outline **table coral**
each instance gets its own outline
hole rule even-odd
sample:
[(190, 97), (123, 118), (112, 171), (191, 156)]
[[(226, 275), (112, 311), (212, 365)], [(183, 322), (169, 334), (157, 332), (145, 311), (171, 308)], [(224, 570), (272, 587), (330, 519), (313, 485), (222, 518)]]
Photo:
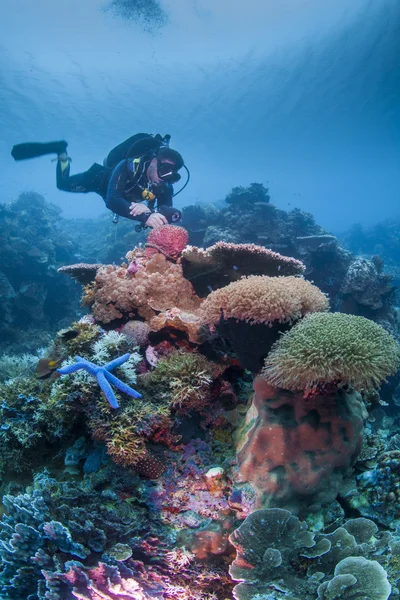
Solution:
[(301, 274), (305, 269), (303, 263), (296, 259), (282, 255), (266, 248), (253, 244), (237, 244), (220, 241), (205, 250), (201, 248), (189, 246), (182, 252), (182, 259), (183, 271), (186, 278), (192, 281), (197, 293), (202, 297), (208, 295), (210, 286), (214, 290), (225, 286), (231, 282), (236, 281), (245, 275), (266, 275), (270, 276), (293, 275)]

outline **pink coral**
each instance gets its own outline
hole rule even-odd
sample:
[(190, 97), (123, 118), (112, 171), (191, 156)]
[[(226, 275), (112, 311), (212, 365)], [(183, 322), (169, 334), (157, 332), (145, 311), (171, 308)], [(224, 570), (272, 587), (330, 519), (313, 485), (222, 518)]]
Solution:
[(187, 337), (189, 341), (195, 344), (201, 344), (207, 339), (207, 333), (206, 328), (203, 327), (203, 323), (201, 318), (197, 312), (187, 312), (175, 307), (153, 317), (150, 322), (150, 327), (152, 332), (164, 331), (164, 333), (170, 332), (172, 335), (183, 332)]
[(205, 322), (211, 324), (219, 323), (222, 311), (224, 320), (231, 318), (251, 324), (263, 323), (268, 325), (276, 321), (282, 323), (290, 323), (310, 312), (326, 311), (329, 307), (327, 297), (314, 285), (302, 278), (293, 276), (285, 277), (249, 276), (212, 292), (203, 302), (201, 310), (202, 316)]
[(148, 236), (146, 246), (146, 255), (149, 257), (158, 252), (164, 255), (168, 258), (174, 260), (178, 259), (188, 242), (188, 233), (184, 228), (172, 225), (166, 225), (162, 227), (151, 231)]
[(136, 314), (149, 321), (156, 313), (176, 307), (191, 312), (199, 308), (200, 300), (196, 295), (190, 282), (183, 277), (181, 265), (170, 262), (164, 255), (157, 253), (144, 264), (136, 274), (129, 273), (127, 268), (110, 266), (99, 269), (96, 278), (96, 288), (94, 292), (93, 314), (98, 322), (108, 323), (115, 319), (126, 318), (132, 318)]
[(140, 346), (146, 346), (148, 343), (148, 337), (150, 330), (149, 325), (141, 321), (135, 320), (129, 320), (122, 328), (120, 332), (126, 336), (130, 343)]
[(237, 433), (237, 441), (239, 472), (238, 481), (250, 483), (257, 495), (258, 507), (278, 506), (297, 512), (303, 505), (333, 502), (344, 476), (348, 473), (360, 450), (361, 446), (364, 421), (367, 415), (361, 396), (357, 392), (350, 393), (340, 392), (322, 396), (318, 395), (305, 399), (302, 393), (293, 393), (273, 388), (260, 377), (256, 377), (254, 384), (255, 394), (244, 423)]

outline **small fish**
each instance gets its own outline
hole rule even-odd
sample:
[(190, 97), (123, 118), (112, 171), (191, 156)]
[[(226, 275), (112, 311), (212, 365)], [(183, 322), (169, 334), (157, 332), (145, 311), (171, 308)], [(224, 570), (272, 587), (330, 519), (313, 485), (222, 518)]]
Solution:
[(233, 268), (235, 271), (238, 270), (238, 267), (234, 265)]
[(213, 288), (209, 285), (207, 285), (207, 289), (208, 289), (210, 293), (213, 292)]
[(277, 268), (278, 272), (279, 270), (280, 272), (281, 266), (280, 264)]
[(50, 375), (56, 375), (54, 372), (56, 368), (60, 366), (62, 360), (55, 360), (47, 358), (43, 358), (38, 361), (37, 369), (36, 367), (36, 373), (39, 378), (44, 378)]

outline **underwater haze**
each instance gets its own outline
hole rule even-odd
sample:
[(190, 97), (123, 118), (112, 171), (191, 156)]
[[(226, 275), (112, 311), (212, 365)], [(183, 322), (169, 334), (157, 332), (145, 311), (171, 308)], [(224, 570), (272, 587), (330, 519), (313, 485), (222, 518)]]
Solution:
[(400, 600), (400, 72), (400, 0), (0, 0), (0, 600)]
[(101, 162), (112, 147), (139, 130), (172, 134), (172, 146), (182, 153), (192, 175), (190, 185), (177, 199), (177, 206), (222, 199), (231, 187), (257, 181), (268, 185), (275, 205), (286, 210), (295, 207), (312, 212), (320, 224), (330, 230), (341, 231), (357, 221), (367, 225), (398, 214), (400, 183), (399, 102), (400, 6), (397, 0), (288, 0), (250, 0), (245, 3), (229, 0), (171, 0), (155, 1), (43, 0), (1, 0), (0, 39), (1, 52), (0, 147), (2, 202), (12, 200), (19, 192), (33, 189), (63, 208), (65, 216), (96, 216), (105, 210), (99, 196), (71, 196), (55, 189), (53, 167), (48, 157), (15, 164), (10, 155), (11, 146), (19, 142), (67, 139), (74, 173), (87, 169), (94, 161)]

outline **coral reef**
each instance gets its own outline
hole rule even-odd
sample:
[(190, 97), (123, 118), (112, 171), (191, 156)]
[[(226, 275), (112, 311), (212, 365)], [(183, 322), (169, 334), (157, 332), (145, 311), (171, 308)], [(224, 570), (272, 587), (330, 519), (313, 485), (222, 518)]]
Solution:
[(363, 317), (338, 313), (316, 313), (307, 316), (298, 324), (276, 342), (266, 360), (262, 375), (270, 384), (294, 391), (303, 390), (307, 392), (329, 386), (342, 386), (349, 385), (359, 390), (369, 390), (379, 386), (387, 377), (396, 373), (399, 367), (400, 351), (398, 342), (379, 325)]
[[(347, 248), (354, 252), (369, 252), (371, 256), (382, 254), (392, 273), (398, 273), (397, 258), (399, 243), (395, 221), (372, 228), (369, 232), (355, 231), (344, 236), (344, 248), (337, 238), (316, 224), (312, 215), (295, 208), (289, 212), (279, 209), (271, 203), (268, 189), (259, 184), (252, 184), (246, 188), (234, 188), (227, 196), (224, 203), (219, 204), (219, 208), (208, 204), (199, 204), (185, 207), (183, 211), (183, 221), (189, 232), (189, 242), (197, 246), (211, 246), (222, 240), (229, 243), (261, 245), (282, 255), (300, 260), (306, 265), (305, 277), (329, 295), (332, 310), (352, 313), (367, 317), (384, 325), (389, 324), (394, 329), (398, 329), (394, 305), (395, 286), (391, 285), (390, 277), (383, 272), (383, 262), (375, 259), (367, 261), (375, 301), (371, 302), (372, 297), (365, 284), (365, 291), (352, 289), (348, 284), (351, 274), (358, 270), (359, 260)], [(214, 288), (213, 274), (205, 271), (201, 288), (194, 278), (195, 289), (201, 296), (206, 295), (207, 283)]]
[[(75, 317), (79, 308), (79, 286), (57, 274), (57, 267), (75, 259), (75, 251), (73, 243), (58, 230), (61, 209), (49, 203), (39, 194), (32, 192), (24, 192), (12, 203), (0, 205), (0, 220), (3, 224), (0, 235), (0, 288), (2, 300), (2, 310), (0, 316), (0, 344), (3, 350), (9, 352), (13, 343), (18, 347), (18, 353), (31, 352), (47, 342), (43, 338), (44, 332), (48, 331), (54, 334), (61, 326), (63, 321), (68, 322)], [(25, 331), (30, 328), (35, 332), (31, 338)]]
[(182, 263), (184, 276), (191, 281), (197, 293), (202, 297), (208, 295), (210, 289), (215, 290), (248, 275), (266, 275), (271, 276), (303, 274), (305, 267), (301, 261), (279, 254), (256, 244), (236, 244), (220, 241), (206, 250), (189, 245), (182, 253)]
[(348, 521), (331, 533), (313, 534), (304, 523), (288, 511), (280, 509), (264, 509), (253, 512), (229, 537), (237, 552), (237, 556), (230, 568), (230, 573), (234, 580), (241, 581), (234, 589), (235, 600), (254, 600), (265, 597), (274, 600), (286, 598), (308, 600), (338, 600), (361, 598), (365, 600), (387, 600), (392, 590), (388, 577), (395, 583), (397, 576), (396, 571), (390, 566), (394, 554), (397, 560), (398, 553), (394, 548), (400, 539), (378, 532), (374, 523), (365, 519), (354, 519)]
[[(107, 553), (118, 543), (126, 543), (138, 536), (145, 534), (148, 520), (143, 504), (145, 493), (135, 476), (125, 474), (114, 466), (112, 470), (107, 468), (97, 482), (94, 478), (91, 483), (61, 482), (49, 477), (47, 473), (41, 473), (36, 476), (33, 486), (20, 493), (6, 494), (3, 498), (4, 513), (0, 526), (0, 554), (2, 562), (0, 577), (2, 598), (46, 598), (50, 592), (47, 582), (52, 574), (68, 568), (68, 561), (80, 560), (97, 563), (98, 557)], [(60, 600), (67, 598), (67, 586), (61, 585), (53, 591)], [(130, 494), (124, 499), (120, 499), (120, 492), (130, 489)], [(105, 482), (110, 487), (104, 487)]]
[(300, 277), (289, 276), (285, 277), (249, 276), (211, 293), (204, 301), (201, 307), (201, 312), (204, 322), (210, 325), (217, 325), (217, 329), (222, 336), (230, 341), (244, 368), (256, 373), (261, 369), (264, 359), (281, 332), (287, 330), (292, 323), (311, 312), (327, 310), (329, 306), (328, 299), (317, 287)]
[(297, 513), (322, 504), (326, 506), (336, 498), (345, 476), (349, 474), (361, 448), (363, 428), (367, 414), (360, 394), (341, 391), (327, 395), (315, 395), (305, 399), (302, 394), (295, 394), (272, 388), (260, 377), (256, 377), (254, 384), (255, 394), (243, 424), (236, 432), (238, 469), (237, 482), (250, 482), (257, 495), (257, 507), (276, 506), (289, 509)]
[[(184, 208), (183, 227), (169, 226), (136, 235), (130, 223), (111, 224), (110, 219), (67, 222), (55, 211), (33, 243), (31, 222), (47, 219), (49, 207), (39, 199), (21, 200), (18, 211), (8, 208), (17, 253), (6, 233), (0, 234), (0, 254), (7, 247), (0, 282), (4, 298), (2, 322), (9, 331), (20, 318), (27, 341), (16, 357), (9, 348), (0, 361), (0, 484), (3, 497), (0, 531), (0, 597), (18, 600), (113, 600), (117, 598), (201, 600), (280, 600), (399, 599), (400, 531), (400, 402), (394, 390), (399, 380), (398, 329), (393, 285), (379, 258), (354, 257), (335, 237), (316, 225), (312, 216), (295, 209), (287, 213), (272, 205), (268, 190), (259, 183), (233, 189), (218, 209), (211, 204)], [(76, 282), (62, 277), (59, 302), (70, 303), (63, 321), (47, 319), (46, 302), (37, 308), (45, 344), (38, 333), (34, 340), (36, 355), (27, 355), (34, 333), (32, 312), (15, 312), (18, 290), (12, 277), (20, 276), (29, 260), (32, 271), (30, 294), (46, 292), (51, 271), (58, 282), (57, 268), (85, 286), (82, 302), (90, 313), (80, 318), (61, 286), (76, 288)], [(9, 261), (23, 257), (16, 274), (5, 272)], [(52, 252), (69, 239), (63, 255)], [(49, 260), (43, 258), (47, 243)]]

